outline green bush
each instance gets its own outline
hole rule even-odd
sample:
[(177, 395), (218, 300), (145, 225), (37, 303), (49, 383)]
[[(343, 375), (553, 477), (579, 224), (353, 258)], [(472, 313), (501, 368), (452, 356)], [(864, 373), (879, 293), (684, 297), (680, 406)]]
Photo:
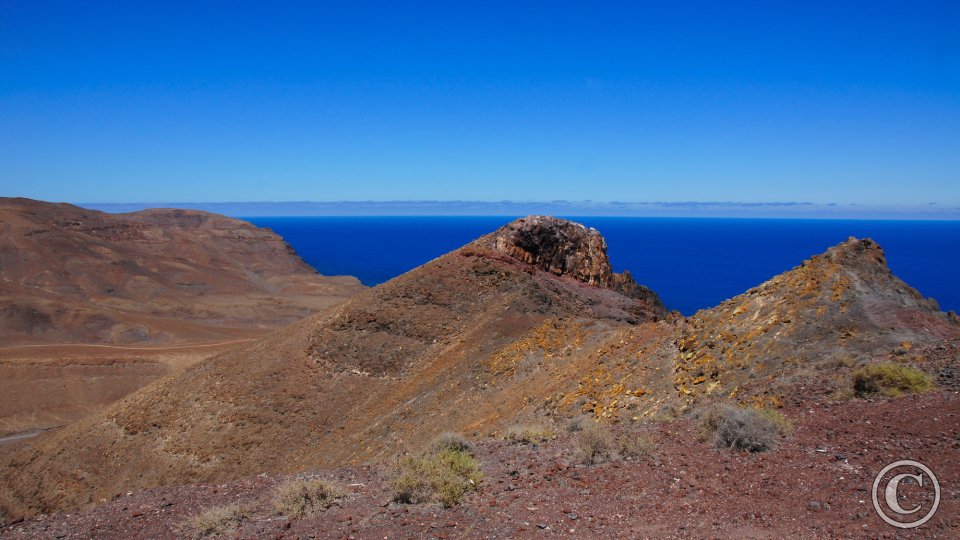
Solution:
[(276, 511), (285, 516), (300, 518), (322, 509), (326, 509), (333, 505), (337, 500), (343, 497), (342, 491), (335, 486), (321, 479), (295, 479), (281, 484), (276, 490), (274, 500), (274, 507)]
[(556, 433), (552, 427), (536, 424), (526, 424), (524, 425), (515, 425), (508, 428), (504, 435), (505, 440), (515, 444), (541, 444), (556, 437)]
[(917, 393), (929, 390), (933, 387), (932, 379), (925, 373), (917, 369), (906, 365), (894, 363), (883, 363), (861, 367), (853, 373), (853, 386), (854, 394), (858, 397), (867, 397), (875, 395), (890, 397), (897, 397), (904, 394)]
[(184, 527), (191, 536), (197, 539), (224, 536), (234, 531), (250, 518), (251, 512), (249, 508), (237, 503), (212, 507), (204, 510), (200, 513), (191, 517), (185, 522)]
[(390, 483), (395, 501), (410, 504), (429, 502), (438, 502), (447, 507), (459, 504), (466, 493), (476, 491), (481, 483), (483, 476), (478, 463), (472, 455), (466, 450), (435, 444), (423, 455), (407, 457), (401, 460), (393, 474)]

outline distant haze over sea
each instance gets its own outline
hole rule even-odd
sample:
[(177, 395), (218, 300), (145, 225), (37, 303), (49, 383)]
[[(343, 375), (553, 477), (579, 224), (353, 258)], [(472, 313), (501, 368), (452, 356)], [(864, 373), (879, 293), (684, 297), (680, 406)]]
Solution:
[(201, 210), (239, 217), (302, 216), (520, 216), (531, 214), (624, 217), (699, 217), (816, 219), (929, 220), (960, 220), (960, 206), (933, 202), (924, 205), (882, 206), (787, 201), (775, 202), (732, 202), (710, 201), (643, 202), (552, 201), (544, 202), (504, 201), (347, 201), (325, 202), (294, 201), (286, 202), (196, 202), (120, 203), (79, 203), (84, 207), (113, 213), (137, 211), (148, 208), (177, 208)]

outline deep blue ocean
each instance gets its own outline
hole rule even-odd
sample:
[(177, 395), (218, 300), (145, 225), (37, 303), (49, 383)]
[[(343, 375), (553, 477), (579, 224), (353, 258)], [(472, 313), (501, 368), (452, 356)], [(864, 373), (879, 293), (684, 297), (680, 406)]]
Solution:
[[(576, 221), (598, 229), (607, 240), (609, 255), (615, 271), (630, 270), (637, 281), (655, 290), (667, 306), (688, 315), (697, 310), (713, 306), (799, 264), (803, 260), (852, 236), (873, 238), (885, 249), (892, 272), (925, 295), (937, 299), (942, 309), (960, 311), (960, 222), (942, 221), (785, 220), (763, 219), (647, 218), (572, 217)], [(489, 232), (512, 220), (507, 217), (259, 217), (246, 219), (281, 234), (321, 275), (356, 275), (366, 286), (380, 284)]]

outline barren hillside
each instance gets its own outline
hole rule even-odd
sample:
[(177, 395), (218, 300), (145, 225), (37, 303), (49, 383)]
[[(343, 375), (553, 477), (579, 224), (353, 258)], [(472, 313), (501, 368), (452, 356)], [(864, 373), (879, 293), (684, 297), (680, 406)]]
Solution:
[[(208, 213), (177, 210), (149, 210), (130, 214), (112, 215), (71, 206), (21, 199), (0, 198), (0, 397), (0, 437), (28, 435), (37, 430), (65, 425), (93, 412), (159, 378), (342, 301), (365, 288), (353, 277), (317, 275), (278, 235), (239, 220)], [(0, 453), (9, 450), (0, 438)]]
[(198, 364), (60, 432), (44, 435), (3, 462), (3, 504), (11, 516), (103, 503), (123, 491), (196, 482), (223, 482), (262, 472), (286, 473), (374, 461), (420, 448), (441, 431), (458, 431), (473, 436), (495, 434), (509, 423), (529, 419), (559, 423), (584, 412), (605, 423), (627, 424), (674, 417), (705, 401), (721, 398), (777, 406), (821, 400), (847, 386), (853, 367), (895, 357), (949, 380), (955, 361), (960, 325), (889, 273), (879, 247), (866, 240), (850, 240), (743, 295), (688, 319), (667, 312), (653, 293), (626, 276), (611, 273), (600, 233), (560, 219), (534, 217), (520, 220), (325, 312), (250, 344)]
[(364, 288), (355, 278), (318, 276), (278, 235), (243, 221), (199, 211), (155, 210), (113, 215), (72, 206), (21, 199), (4, 198), (0, 200), (0, 331), (4, 345), (31, 343), (57, 343), (170, 344), (228, 340), (288, 324), (349, 297)]

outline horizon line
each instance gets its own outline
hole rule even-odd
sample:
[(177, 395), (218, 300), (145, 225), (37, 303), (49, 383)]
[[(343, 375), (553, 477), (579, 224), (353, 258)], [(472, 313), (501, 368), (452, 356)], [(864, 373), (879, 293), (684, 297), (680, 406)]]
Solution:
[(234, 201), (212, 202), (107, 202), (73, 203), (80, 207), (112, 213), (121, 213), (160, 208), (201, 210), (237, 217), (452, 217), (493, 217), (533, 215), (537, 214), (594, 217), (764, 218), (769, 219), (826, 219), (955, 221), (960, 220), (960, 207), (931, 203), (920, 205), (892, 205), (845, 203), (815, 203), (807, 201), (776, 201), (764, 202), (742, 201), (571, 201), (565, 200), (539, 201), (415, 200), (353, 200), (349, 201)]

